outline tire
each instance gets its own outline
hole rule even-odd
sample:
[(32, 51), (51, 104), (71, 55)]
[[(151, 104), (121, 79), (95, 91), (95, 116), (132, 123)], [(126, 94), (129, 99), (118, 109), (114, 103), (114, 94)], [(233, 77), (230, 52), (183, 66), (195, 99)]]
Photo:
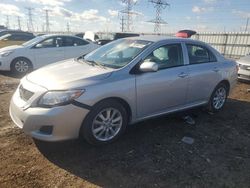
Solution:
[[(86, 117), (82, 125), (80, 132), (80, 136), (84, 138), (88, 143), (95, 145), (101, 145), (110, 143), (116, 140), (123, 134), (126, 129), (128, 122), (128, 114), (124, 106), (117, 101), (115, 100), (106, 100), (96, 104)], [(110, 117), (109, 119), (107, 118)]]
[(21, 58), (14, 59), (12, 63), (11, 64), (11, 72), (16, 75), (24, 75), (32, 71), (33, 69), (33, 67), (31, 61), (25, 58), (19, 57)]
[(208, 104), (208, 110), (211, 112), (215, 113), (223, 109), (224, 106), (226, 102), (228, 95), (228, 89), (229, 89), (225, 84), (221, 83), (217, 85), (212, 94), (210, 98), (210, 100)]

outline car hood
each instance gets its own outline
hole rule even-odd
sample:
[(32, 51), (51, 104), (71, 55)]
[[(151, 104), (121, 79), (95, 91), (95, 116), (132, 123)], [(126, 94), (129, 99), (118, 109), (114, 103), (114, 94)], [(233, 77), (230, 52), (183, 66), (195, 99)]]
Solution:
[(11, 45), (13, 46), (3, 47), (5, 48), (0, 48), (0, 52), (12, 50), (14, 50), (19, 49), (24, 47), (20, 45)]
[(238, 62), (238, 63), (250, 65), (250, 55), (243, 57), (236, 61)]
[(34, 83), (46, 88), (49, 90), (59, 90), (76, 88), (80, 88), (85, 86), (92, 85), (110, 76), (113, 71), (113, 69), (108, 68), (104, 68), (97, 65), (91, 65), (84, 62), (73, 59), (69, 59), (64, 61), (52, 64), (44, 67), (33, 72), (26, 76), (27, 80)]

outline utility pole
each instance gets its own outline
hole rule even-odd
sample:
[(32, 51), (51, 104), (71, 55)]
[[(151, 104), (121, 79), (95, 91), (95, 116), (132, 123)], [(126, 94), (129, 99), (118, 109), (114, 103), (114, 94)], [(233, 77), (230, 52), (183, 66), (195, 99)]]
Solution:
[(21, 30), (21, 25), (20, 16), (17, 16), (18, 26), (18, 30)]
[(165, 1), (167, 0), (149, 0), (149, 2), (153, 4), (156, 9), (156, 14), (155, 19), (154, 19), (148, 22), (154, 23), (155, 24), (154, 28), (154, 32), (156, 33), (160, 33), (161, 31), (161, 24), (167, 24), (167, 22), (163, 20), (161, 16), (162, 12), (162, 10), (171, 5)]
[(248, 30), (249, 18), (248, 16), (246, 24), (245, 31), (246, 33)]
[(46, 31), (47, 33), (50, 32), (50, 28), (49, 17), (49, 11), (51, 11), (47, 9), (43, 10), (45, 11), (46, 25)]
[(6, 15), (6, 28), (9, 29), (9, 15)]
[(27, 23), (28, 31), (32, 32), (33, 30), (34, 32), (33, 20), (33, 16), (32, 12), (34, 9), (35, 8), (27, 7), (26, 8), (28, 12), (28, 22)]
[(133, 6), (136, 4), (136, 1), (132, 0), (122, 0), (122, 3), (126, 4), (126, 8), (124, 10), (120, 11), (121, 15), (122, 15), (121, 18), (121, 26), (122, 32), (127, 31), (125, 32), (130, 32), (132, 31), (133, 19), (133, 15), (136, 15), (137, 13), (132, 11)]

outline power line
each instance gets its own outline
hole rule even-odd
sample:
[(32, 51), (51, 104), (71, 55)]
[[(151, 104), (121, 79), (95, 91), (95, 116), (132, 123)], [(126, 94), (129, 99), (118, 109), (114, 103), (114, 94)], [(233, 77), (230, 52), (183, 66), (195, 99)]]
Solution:
[(33, 20), (33, 16), (32, 12), (34, 9), (35, 8), (27, 7), (26, 8), (28, 12), (28, 20), (27, 24), (28, 30), (29, 31), (33, 32), (34, 31)]
[(162, 10), (166, 8), (168, 6), (170, 6), (170, 4), (165, 1), (167, 0), (149, 0), (149, 2), (153, 4), (156, 9), (156, 14), (155, 19), (148, 21), (151, 22), (155, 24), (154, 28), (154, 32), (156, 33), (160, 33), (161, 29), (161, 24), (167, 24), (167, 22), (166, 21), (162, 19), (161, 14), (162, 14)]

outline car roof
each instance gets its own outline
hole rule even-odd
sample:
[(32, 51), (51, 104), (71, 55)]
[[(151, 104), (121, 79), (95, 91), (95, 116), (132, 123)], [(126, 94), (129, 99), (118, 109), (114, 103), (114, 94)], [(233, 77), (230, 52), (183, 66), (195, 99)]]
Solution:
[(40, 36), (44, 38), (51, 37), (64, 37), (62, 36), (67, 37), (73, 37), (83, 39), (74, 35), (62, 34), (46, 34), (44, 35)]
[(201, 42), (190, 38), (183, 38), (167, 36), (160, 35), (162, 36), (154, 35), (140, 35), (142, 36), (134, 37), (129, 37), (124, 39), (144, 40), (152, 42), (157, 42), (165, 40), (175, 42), (188, 42), (186, 41), (193, 42)]

